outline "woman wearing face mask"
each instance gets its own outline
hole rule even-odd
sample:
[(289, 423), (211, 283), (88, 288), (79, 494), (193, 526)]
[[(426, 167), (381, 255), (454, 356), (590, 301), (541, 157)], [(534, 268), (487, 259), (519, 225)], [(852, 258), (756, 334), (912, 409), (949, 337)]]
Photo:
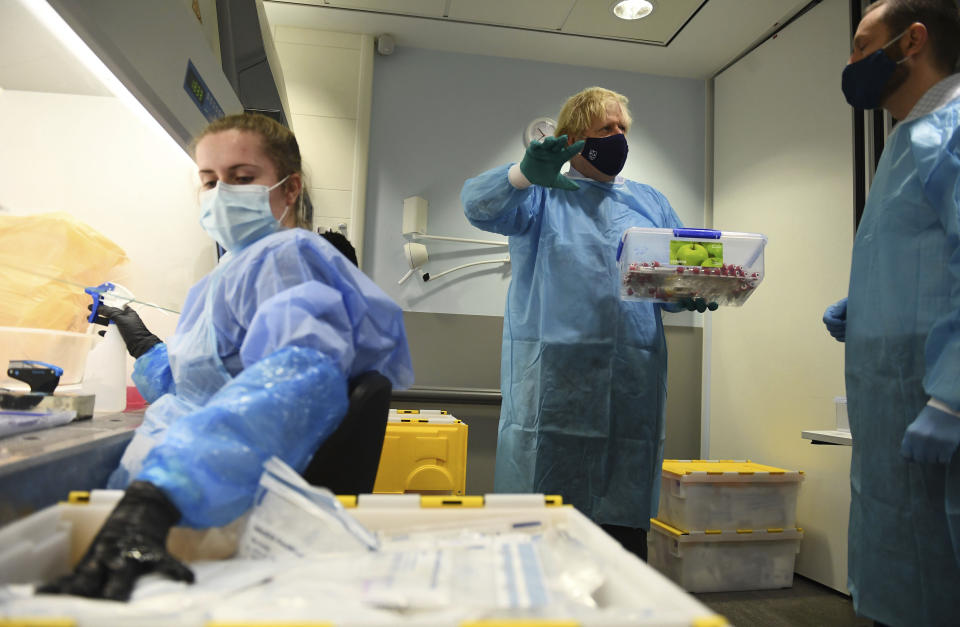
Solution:
[(133, 310), (101, 307), (99, 313), (115, 322), (135, 360), (134, 381), (150, 405), (108, 486), (127, 490), (74, 573), (40, 590), (126, 600), (138, 576), (152, 571), (192, 582), (192, 572), (165, 552), (166, 536), (175, 523), (196, 528), (226, 525), (250, 508), (264, 461), (275, 455), (302, 472), (315, 451), (338, 428), (347, 410), (348, 380), (373, 369), (388, 377), (396, 389), (411, 385), (413, 377), (400, 308), (325, 239), (307, 230), (295, 228), (303, 185), (299, 150), (292, 132), (265, 116), (240, 114), (214, 121), (195, 141), (195, 159), (202, 179), (200, 225), (230, 253), (189, 292), (175, 333), (165, 344), (147, 330)]
[[(662, 456), (666, 386), (666, 349), (659, 305), (620, 300), (616, 254), (619, 238), (628, 227), (681, 227), (681, 222), (664, 196), (653, 188), (618, 176), (627, 158), (626, 133), (632, 123), (625, 96), (594, 86), (570, 97), (560, 112), (555, 136), (530, 145), (521, 163), (497, 168), (465, 182), (461, 196), (467, 218), (477, 228), (509, 236), (512, 276), (505, 313), (501, 367), (502, 403), (496, 462), (496, 491), (559, 494), (642, 558), (646, 558), (646, 531), (657, 510)], [(572, 166), (565, 176), (559, 172), (568, 159)], [(689, 307), (706, 308), (702, 301)]]

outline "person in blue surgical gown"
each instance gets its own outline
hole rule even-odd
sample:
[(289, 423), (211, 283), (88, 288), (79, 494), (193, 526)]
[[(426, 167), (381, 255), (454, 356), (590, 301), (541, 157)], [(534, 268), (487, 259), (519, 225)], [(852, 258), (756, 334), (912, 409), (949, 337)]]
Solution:
[[(496, 460), (495, 487), (497, 492), (559, 494), (644, 559), (649, 518), (657, 512), (664, 434), (667, 354), (659, 304), (621, 301), (616, 255), (619, 238), (628, 227), (682, 227), (667, 199), (654, 188), (618, 176), (628, 156), (625, 134), (632, 123), (625, 96), (594, 86), (571, 97), (561, 110), (555, 135), (530, 144), (520, 164), (500, 166), (465, 182), (461, 196), (467, 218), (475, 227), (509, 236), (512, 276), (505, 313), (501, 365), (502, 404)], [(565, 176), (560, 168), (569, 160), (572, 166)]]
[(73, 574), (47, 585), (40, 591), (119, 599), (128, 598), (137, 577), (152, 571), (191, 582), (192, 572), (168, 554), (164, 545), (170, 528), (176, 524), (198, 528), (225, 525), (250, 508), (264, 462), (273, 455), (302, 472), (319, 446), (336, 430), (348, 409), (348, 380), (367, 371), (379, 371), (401, 390), (414, 380), (400, 309), (324, 237), (294, 226), (303, 186), (299, 148), (292, 132), (265, 116), (239, 114), (213, 122), (196, 140), (195, 156), (201, 181), (201, 226), (228, 251), (216, 268), (189, 291), (175, 334), (165, 343), (149, 332), (132, 309), (100, 308), (117, 326), (135, 360), (133, 379), (150, 405), (109, 484), (127, 490)]
[(960, 17), (954, 0), (886, 0), (869, 6), (856, 31), (852, 55), (843, 73), (842, 88), (850, 104), (859, 109), (884, 108), (899, 121), (887, 139), (855, 238), (848, 296), (826, 310), (823, 320), (832, 335), (845, 343), (848, 410), (853, 441), (849, 533), (849, 586), (857, 613), (888, 625), (958, 625), (960, 619), (960, 457), (956, 453), (960, 439), (960, 74), (953, 73), (960, 53)]

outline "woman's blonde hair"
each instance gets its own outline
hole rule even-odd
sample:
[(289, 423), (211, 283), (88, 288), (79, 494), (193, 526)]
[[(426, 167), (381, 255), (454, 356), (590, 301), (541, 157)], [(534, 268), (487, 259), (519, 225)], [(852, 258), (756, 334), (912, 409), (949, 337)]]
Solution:
[(199, 134), (194, 138), (191, 147), (191, 153), (195, 158), (197, 145), (205, 136), (231, 130), (254, 133), (260, 136), (264, 152), (276, 168), (279, 179), (295, 174), (299, 174), (302, 182), (301, 191), (295, 203), (295, 226), (312, 230), (311, 217), (307, 215), (305, 197), (306, 183), (302, 169), (302, 161), (298, 143), (292, 131), (278, 122), (262, 114), (251, 113), (230, 114), (212, 122)]
[(571, 138), (580, 137), (599, 119), (606, 115), (606, 104), (611, 101), (620, 105), (625, 134), (629, 129), (632, 121), (628, 106), (628, 99), (622, 94), (600, 87), (594, 86), (585, 89), (570, 97), (563, 106), (559, 114), (555, 136), (566, 135)]

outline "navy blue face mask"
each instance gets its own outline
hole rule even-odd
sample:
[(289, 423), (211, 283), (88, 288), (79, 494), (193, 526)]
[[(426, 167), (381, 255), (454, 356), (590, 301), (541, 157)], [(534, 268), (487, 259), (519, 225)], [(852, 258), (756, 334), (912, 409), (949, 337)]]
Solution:
[(616, 176), (623, 169), (627, 156), (628, 150), (627, 141), (621, 132), (601, 138), (587, 138), (583, 149), (580, 154), (599, 171), (609, 176)]
[(885, 89), (898, 64), (905, 61), (906, 57), (896, 62), (890, 59), (885, 52), (886, 48), (901, 38), (907, 31), (905, 30), (881, 48), (865, 58), (846, 66), (842, 74), (842, 91), (848, 103), (858, 109), (867, 110), (880, 108)]

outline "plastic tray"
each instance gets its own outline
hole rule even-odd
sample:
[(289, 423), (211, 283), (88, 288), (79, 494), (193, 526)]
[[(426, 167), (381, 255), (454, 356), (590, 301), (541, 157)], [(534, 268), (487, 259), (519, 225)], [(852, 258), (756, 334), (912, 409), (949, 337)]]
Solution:
[(764, 272), (763, 259), (766, 237), (760, 234), (722, 231), (706, 229), (673, 229), (633, 227), (625, 231), (621, 238), (617, 255), (621, 276), (621, 298), (627, 300), (649, 301), (665, 303), (677, 302), (685, 298), (700, 297), (719, 305), (740, 306), (746, 301), (763, 280)]
[[(327, 616), (322, 609), (311, 609), (310, 624), (361, 625), (372, 627), (390, 624), (444, 626), (548, 625), (615, 626), (725, 627), (729, 623), (636, 557), (575, 509), (561, 504), (560, 498), (534, 494), (499, 494), (459, 497), (372, 494), (339, 498), (341, 502), (367, 529), (383, 531), (417, 529), (430, 525), (445, 529), (498, 525), (510, 520), (533, 521), (571, 535), (597, 563), (603, 580), (592, 596), (597, 608), (584, 608), (583, 614), (532, 617), (529, 613), (504, 611), (492, 614), (469, 614), (454, 606), (425, 620), (394, 613), (388, 620), (340, 621)], [(68, 502), (63, 502), (0, 529), (6, 556), (13, 550), (20, 552), (16, 562), (0, 560), (0, 585), (17, 581), (45, 581), (68, 570), (83, 554), (95, 533), (122, 493), (118, 491), (92, 491), (87, 504), (82, 494)], [(59, 624), (175, 624), (183, 626), (303, 624), (302, 619), (279, 619), (296, 597), (297, 591), (277, 588), (268, 580), (251, 580), (248, 588), (225, 597), (202, 598), (204, 606), (178, 615), (176, 608), (131, 604), (100, 604), (58, 596), (56, 608), (51, 598), (43, 599), (44, 617), (49, 618), (58, 608), (68, 607), (87, 612), (95, 611), (100, 621), (68, 612)], [(180, 559), (218, 559), (195, 548), (209, 543), (203, 533), (184, 539), (187, 530), (174, 528), (167, 547)], [(0, 599), (0, 622), (26, 620), (25, 624), (40, 624), (38, 616), (12, 613), (6, 601)], [(254, 619), (242, 605), (249, 598), (276, 598), (276, 604), (266, 604)], [(36, 567), (14, 579), (10, 574), (32, 560)], [(232, 569), (237, 577), (244, 576), (240, 570)], [(330, 607), (330, 615), (336, 615), (337, 608)]]

